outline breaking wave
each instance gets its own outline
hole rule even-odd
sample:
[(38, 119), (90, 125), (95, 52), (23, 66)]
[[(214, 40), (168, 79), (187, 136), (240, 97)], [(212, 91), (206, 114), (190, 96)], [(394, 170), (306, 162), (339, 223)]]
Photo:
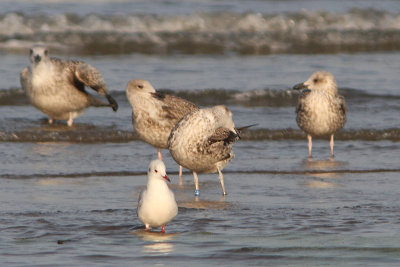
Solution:
[(269, 14), (253, 13), (212, 12), (196, 13), (188, 15), (154, 15), (144, 14), (112, 15), (90, 14), (85, 16), (76, 14), (32, 15), (16, 12), (0, 14), (0, 49), (24, 53), (28, 47), (37, 42), (46, 42), (54, 51), (87, 54), (116, 54), (131, 53), (166, 54), (175, 53), (198, 54), (219, 54), (228, 53), (251, 54), (294, 53), (325, 53), (400, 50), (400, 13), (395, 13), (373, 9), (353, 9), (343, 13), (331, 13), (324, 11), (306, 11)]

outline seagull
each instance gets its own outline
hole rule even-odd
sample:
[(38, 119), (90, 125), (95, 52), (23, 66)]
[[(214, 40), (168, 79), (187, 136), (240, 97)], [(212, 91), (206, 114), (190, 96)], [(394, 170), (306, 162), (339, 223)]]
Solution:
[(222, 170), (234, 157), (233, 148), (233, 143), (240, 138), (239, 133), (235, 127), (232, 117), (231, 111), (224, 105), (219, 105), (209, 108), (199, 109), (188, 114), (180, 120), (172, 130), (168, 140), (168, 144), (169, 150), (174, 160), (179, 164), (193, 172), (195, 187), (195, 196), (200, 196), (197, 173), (211, 173), (218, 172), (222, 190), (222, 195), (226, 195), (223, 177)]
[[(172, 129), (180, 119), (188, 113), (199, 109), (196, 105), (184, 99), (174, 96), (157, 92), (149, 82), (145, 80), (132, 80), (128, 82), (126, 89), (127, 98), (132, 107), (132, 120), (133, 126), (140, 139), (149, 144), (157, 148), (158, 152), (158, 159), (162, 160), (161, 148), (168, 148), (167, 141)], [(180, 184), (182, 184), (182, 166), (180, 166), (179, 171)]]
[(178, 213), (178, 207), (173, 193), (169, 188), (166, 181), (171, 182), (166, 173), (166, 168), (163, 162), (159, 159), (151, 161), (149, 166), (147, 187), (140, 194), (137, 209), (137, 214), (139, 219), (145, 226), (146, 230), (150, 230), (152, 228), (162, 227), (161, 232), (165, 234), (165, 225), (171, 221)]
[(309, 79), (303, 83), (297, 84), (292, 88), (296, 90), (302, 90), (298, 102), (296, 110), (297, 116), (296, 120), (298, 125), (303, 131), (307, 133), (308, 141), (309, 158), (312, 158), (311, 152), (312, 148), (312, 137), (317, 136), (330, 135), (330, 141), (331, 159), (335, 158), (334, 157), (333, 149), (334, 145), (334, 134), (344, 126), (346, 122), (346, 106), (344, 97), (338, 94), (337, 84), (332, 74), (325, 71), (317, 71), (311, 75)]
[[(92, 66), (81, 61), (76, 61), (70, 60), (66, 61), (49, 56), (49, 51), (45, 45), (39, 44), (33, 46), (30, 50), (30, 66), (23, 69), (20, 75), (20, 79), (21, 85), (33, 106), (49, 116), (49, 124), (52, 124), (54, 119), (67, 120), (68, 126), (72, 126), (74, 119), (83, 113), (84, 109), (90, 106), (98, 107), (109, 106), (116, 112), (118, 108), (118, 104), (109, 94), (105, 83), (99, 71)], [(90, 87), (101, 95), (107, 98), (109, 105), (103, 102), (89, 94), (85, 89), (85, 86)]]

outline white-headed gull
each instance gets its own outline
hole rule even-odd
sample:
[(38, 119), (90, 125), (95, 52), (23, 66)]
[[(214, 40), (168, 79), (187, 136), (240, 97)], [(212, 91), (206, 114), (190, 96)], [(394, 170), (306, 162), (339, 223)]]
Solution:
[(178, 207), (173, 193), (169, 188), (166, 181), (170, 181), (166, 173), (166, 169), (164, 163), (160, 160), (157, 159), (152, 161), (149, 166), (148, 173), (148, 180), (147, 187), (140, 193), (137, 210), (137, 214), (140, 221), (145, 224), (146, 231), (152, 228), (157, 228), (161, 226), (162, 228), (161, 232), (165, 233), (165, 225), (171, 221), (178, 213)]

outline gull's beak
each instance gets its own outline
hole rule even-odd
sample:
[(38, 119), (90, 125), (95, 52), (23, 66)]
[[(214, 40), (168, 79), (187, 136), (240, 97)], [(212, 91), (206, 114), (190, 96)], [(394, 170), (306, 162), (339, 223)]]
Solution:
[(299, 90), (308, 89), (308, 86), (303, 83), (298, 83), (300, 84), (297, 84), (293, 86), (293, 90)]
[(37, 63), (41, 61), (41, 56), (40, 55), (36, 55), (34, 58), (35, 63)]
[(170, 180), (168, 176), (166, 175), (161, 177), (163, 177), (163, 178), (169, 182), (170, 182)]

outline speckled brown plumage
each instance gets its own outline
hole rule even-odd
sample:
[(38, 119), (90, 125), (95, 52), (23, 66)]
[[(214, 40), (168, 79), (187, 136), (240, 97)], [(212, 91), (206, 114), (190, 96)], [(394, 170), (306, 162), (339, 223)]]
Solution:
[[(49, 57), (48, 49), (42, 45), (34, 45), (30, 51), (30, 57), (31, 65), (23, 69), (20, 76), (20, 80), (21, 84), (33, 106), (49, 116), (49, 122), (52, 123), (53, 119), (68, 120), (68, 125), (71, 126), (74, 118), (80, 115), (88, 106), (111, 106), (115, 112), (118, 108), (116, 101), (109, 95), (106, 85), (99, 71), (95, 68), (81, 61), (66, 61), (56, 58)], [(85, 90), (85, 86), (90, 87), (108, 99), (109, 104), (104, 103), (91, 95)]]
[(168, 145), (171, 155), (177, 163), (193, 171), (194, 179), (197, 193), (199, 189), (198, 184), (197, 173), (210, 173), (218, 171), (221, 183), (223, 194), (226, 194), (223, 180), (222, 169), (234, 158), (233, 147), (233, 142), (239, 138), (232, 119), (232, 113), (224, 106), (214, 106), (216, 107), (201, 109), (193, 112), (185, 116), (172, 130), (168, 141)]
[[(144, 80), (132, 80), (127, 83), (126, 91), (127, 97), (132, 107), (132, 120), (133, 126), (140, 139), (149, 144), (157, 148), (158, 152), (158, 158), (162, 160), (161, 148), (167, 148), (167, 142), (171, 130), (182, 117), (191, 112), (199, 109), (196, 105), (184, 99), (174, 96), (157, 92), (149, 82)], [(182, 173), (182, 166), (180, 166), (179, 171), (180, 184), (183, 184)]]
[(309, 144), (309, 156), (311, 159), (312, 136), (318, 136), (331, 135), (331, 156), (333, 159), (333, 139), (334, 133), (343, 128), (346, 122), (346, 104), (343, 96), (338, 95), (336, 81), (331, 73), (323, 71), (318, 71), (311, 75), (311, 77), (304, 83), (296, 85), (294, 89), (302, 90), (298, 102), (296, 109), (297, 116), (296, 119), (297, 123), (302, 130), (308, 134)]
[(126, 88), (127, 97), (132, 107), (132, 120), (135, 131), (143, 141), (159, 149), (166, 148), (169, 135), (172, 129), (180, 119), (188, 113), (199, 109), (196, 105), (184, 99), (178, 97), (157, 92), (148, 81), (142, 80), (131, 80), (128, 84)]

